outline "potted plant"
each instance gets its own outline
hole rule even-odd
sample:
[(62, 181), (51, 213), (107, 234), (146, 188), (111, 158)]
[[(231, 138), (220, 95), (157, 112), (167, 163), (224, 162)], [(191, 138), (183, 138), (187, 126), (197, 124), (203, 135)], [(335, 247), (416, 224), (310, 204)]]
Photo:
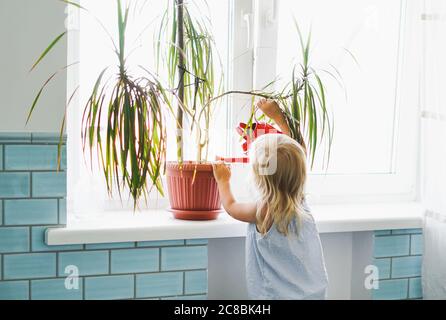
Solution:
[[(177, 127), (177, 161), (168, 161), (166, 176), (171, 210), (176, 218), (182, 219), (203, 220), (215, 219), (221, 211), (221, 203), (216, 182), (213, 176), (212, 165), (207, 161), (209, 141), (209, 131), (215, 103), (212, 98), (221, 92), (222, 77), (217, 77), (217, 69), (220, 65), (215, 49), (214, 41), (210, 27), (205, 17), (194, 16), (189, 9), (189, 5), (180, 0), (167, 2), (167, 8), (161, 21), (156, 44), (158, 62), (167, 65), (167, 77), (172, 88), (176, 88), (176, 92), (170, 95), (177, 103), (176, 123)], [(184, 158), (183, 138), (187, 124), (195, 136), (196, 158), (192, 160)]]
[[(221, 205), (211, 165), (206, 162), (209, 139), (209, 129), (213, 103), (212, 98), (215, 94), (221, 92), (221, 79), (215, 79), (214, 41), (209, 27), (204, 19), (200, 21), (191, 15), (181, 0), (177, 3), (169, 1), (161, 23), (156, 55), (161, 63), (161, 51), (166, 48), (169, 84), (164, 86), (154, 72), (147, 71), (145, 76), (136, 76), (129, 74), (126, 57), (126, 34), (130, 5), (124, 6), (117, 0), (118, 32), (118, 43), (112, 43), (118, 60), (114, 80), (105, 80), (110, 67), (106, 68), (99, 74), (84, 109), (82, 120), (82, 137), (84, 153), (89, 149), (90, 155), (97, 153), (99, 163), (106, 181), (108, 192), (112, 197), (114, 188), (118, 190), (120, 197), (123, 190), (128, 189), (136, 207), (139, 199), (147, 196), (153, 186), (160, 194), (164, 195), (163, 187), (161, 179), (167, 166), (167, 179), (172, 209), (187, 210), (185, 214), (180, 212), (174, 212), (175, 217), (187, 219), (213, 219), (220, 210)], [(191, 124), (191, 130), (196, 133), (197, 161), (184, 161), (182, 137), (178, 134), (177, 145), (178, 161), (166, 163), (166, 147), (167, 139), (165, 118), (168, 114), (175, 115), (178, 130), (183, 128), (183, 118), (187, 117)], [(31, 69), (36, 67), (67, 33), (63, 32), (54, 39), (37, 60)], [(45, 88), (60, 71), (57, 71), (45, 82), (35, 97), (29, 112), (29, 120)], [(75, 2), (62, 0), (67, 4), (82, 10), (88, 10)], [(65, 118), (61, 126), (61, 137), (65, 126)], [(66, 66), (63, 70), (67, 69), (78, 62)], [(102, 117), (107, 120), (104, 126)], [(173, 38), (166, 39), (167, 34)], [(72, 96), (77, 93), (77, 87)]]

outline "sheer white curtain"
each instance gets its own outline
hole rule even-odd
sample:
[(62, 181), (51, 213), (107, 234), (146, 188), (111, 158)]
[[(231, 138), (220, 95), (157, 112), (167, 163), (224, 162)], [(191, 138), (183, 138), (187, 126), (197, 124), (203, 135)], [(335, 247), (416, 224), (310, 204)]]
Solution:
[(425, 209), (424, 236), (424, 247), (423, 270), (422, 278), (424, 299), (446, 299), (446, 95), (446, 83), (445, 79), (446, 73), (446, 0), (426, 0), (424, 12), (422, 16), (424, 23), (424, 71), (422, 105), (422, 113), (423, 139), (422, 143), (423, 165), (423, 185), (422, 192)]

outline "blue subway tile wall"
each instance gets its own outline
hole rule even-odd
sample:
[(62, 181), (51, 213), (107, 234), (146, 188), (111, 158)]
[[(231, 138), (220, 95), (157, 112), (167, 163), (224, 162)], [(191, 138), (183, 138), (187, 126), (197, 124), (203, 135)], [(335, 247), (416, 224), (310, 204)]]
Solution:
[(21, 173), (11, 172), (0, 172), (0, 198), (30, 198), (30, 173), (26, 173), (20, 172)]
[(23, 280), (26, 279), (47, 278), (56, 277), (56, 253), (28, 253), (24, 254), (13, 254), (4, 255), (3, 260), (3, 267), (4, 265), (3, 276), (4, 280), (19, 279)]
[[(0, 133), (0, 300), (55, 299), (207, 299), (207, 240), (203, 239), (97, 244), (83, 244), (60, 246), (49, 246), (44, 243), (46, 228), (66, 225), (66, 148), (62, 147), (60, 172), (57, 168), (57, 146), (60, 138), (57, 133)], [(375, 252), (374, 261), (380, 272), (379, 289), (373, 291), (373, 299), (418, 299), (422, 297), (420, 271), (423, 238), (420, 229), (399, 230), (381, 230), (375, 232)]]
[(5, 170), (57, 170), (57, 155), (58, 149), (56, 145), (5, 145), (5, 162), (4, 166)]
[(97, 299), (207, 299), (207, 239), (157, 241), (49, 246), (45, 242), (45, 232), (50, 227), (58, 227), (66, 225), (66, 148), (62, 147), (60, 170), (57, 170), (57, 155), (59, 135), (51, 133), (0, 133), (0, 300), (34, 300), (59, 299), (66, 300)]
[(410, 254), (413, 255), (421, 255), (423, 251), (423, 235), (421, 234), (415, 234), (411, 236), (411, 247)]
[(189, 294), (195, 294), (206, 293), (207, 291), (207, 272), (205, 271), (188, 271), (185, 275), (185, 285), (186, 293)]
[(1, 170), (5, 169), (3, 167), (3, 148), (5, 147), (1, 146), (0, 149), (0, 170)]
[(159, 273), (140, 275), (136, 275), (136, 298), (150, 297), (175, 296), (183, 295), (184, 291), (183, 284), (184, 273), (180, 272), (165, 272), (163, 273)]
[(417, 277), (421, 276), (421, 256), (408, 256), (406, 257), (399, 257), (393, 258), (392, 263), (392, 277), (395, 278)]
[(70, 268), (70, 266), (77, 266), (80, 276), (95, 275), (101, 275), (109, 273), (109, 251), (79, 251), (77, 252), (62, 252), (57, 255), (59, 256), (58, 263), (59, 268), (58, 272), (59, 276), (65, 276), (67, 268)]
[(58, 203), (57, 199), (22, 199), (18, 200), (4, 200), (4, 225), (27, 225), (58, 224)]
[(69, 286), (68, 290), (66, 284), (66, 279), (61, 278), (59, 279), (33, 280), (31, 282), (31, 299), (36, 300), (80, 300), (82, 297), (83, 289), (81, 280), (77, 285)]
[(124, 275), (120, 276), (115, 276), (93, 277), (85, 279), (85, 299), (89, 300), (124, 299), (129, 299), (134, 298), (134, 275)]
[(409, 298), (412, 299), (417, 299), (422, 298), (421, 279), (421, 277), (416, 277), (418, 278), (413, 278), (409, 279)]
[(196, 269), (200, 269), (207, 268), (207, 251), (205, 246), (193, 246), (184, 248), (180, 247), (176, 247), (162, 248), (161, 251), (162, 260), (161, 261), (161, 270), (166, 271), (177, 270)]
[(377, 258), (381, 257), (398, 256), (405, 256), (409, 254), (410, 246), (410, 235), (400, 235), (396, 236), (384, 236), (376, 237), (375, 239), (374, 256)]
[(29, 228), (21, 227), (12, 227), (10, 228), (0, 228), (0, 253), (6, 253), (25, 252), (29, 251), (29, 240), (28, 242), (29, 234)]
[(373, 299), (382, 300), (415, 299), (422, 299), (421, 274), (423, 243), (422, 229), (399, 229), (397, 230), (383, 230), (375, 231), (374, 260), (374, 265), (378, 268), (379, 274), (378, 288), (373, 290), (372, 295)]
[(373, 264), (378, 268), (379, 275), (378, 273), (379, 279), (388, 279), (390, 278), (391, 270), (391, 258), (382, 258), (380, 259), (374, 259), (374, 260)]
[(408, 295), (408, 279), (390, 279), (388, 280), (380, 280), (379, 284), (379, 288), (373, 292), (373, 299), (380, 300), (398, 300), (407, 299)]
[(130, 249), (126, 250), (115, 250), (111, 252), (111, 273), (133, 273), (152, 272), (159, 271), (159, 249)]
[(64, 197), (66, 194), (66, 172), (32, 172), (32, 184), (33, 196), (38, 197)]
[(0, 281), (0, 300), (25, 300), (29, 299), (29, 282), (27, 281)]

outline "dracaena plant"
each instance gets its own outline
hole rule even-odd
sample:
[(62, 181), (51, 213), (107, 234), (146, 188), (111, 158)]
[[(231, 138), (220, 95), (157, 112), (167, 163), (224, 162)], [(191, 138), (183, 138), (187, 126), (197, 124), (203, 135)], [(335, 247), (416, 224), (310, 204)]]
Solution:
[(326, 157), (323, 158), (328, 166), (333, 136), (333, 131), (334, 127), (329, 113), (327, 108), (326, 93), (325, 85), (317, 70), (310, 65), (311, 33), (305, 40), (296, 22), (296, 28), (298, 35), (300, 45), (302, 62), (295, 65), (292, 71), (290, 80), (276, 97), (277, 102), (281, 112), (283, 112), (291, 137), (293, 138), (307, 149), (311, 165), (313, 165), (318, 148), (324, 141), (326, 144)]
[[(268, 87), (274, 84), (278, 85), (277, 81), (273, 81), (262, 90), (248, 91), (241, 91), (235, 90), (225, 92), (211, 100), (216, 100), (231, 94), (242, 94), (274, 100), (278, 103), (270, 108), (268, 113), (277, 115), (285, 121), (288, 128), (288, 134), (306, 149), (312, 167), (319, 147), (324, 146), (323, 166), (327, 168), (329, 162), (334, 129), (332, 118), (328, 111), (327, 105), (326, 86), (318, 71), (310, 64), (311, 44), (311, 34), (305, 39), (296, 21), (297, 41), (299, 42), (300, 50), (296, 55), (301, 57), (301, 62), (295, 64), (291, 71), (289, 80), (279, 90), (273, 91), (268, 91)], [(254, 121), (265, 119), (264, 114), (257, 118), (257, 107), (252, 98), (252, 102), (251, 114), (246, 127), (251, 128)], [(328, 74), (340, 83), (340, 74), (337, 69), (331, 71), (323, 69), (323, 72)]]
[[(191, 131), (195, 131), (196, 137), (197, 161), (206, 160), (208, 155), (209, 139), (209, 130), (216, 101), (212, 98), (222, 92), (223, 76), (220, 59), (216, 51), (209, 18), (198, 10), (198, 14), (193, 14), (192, 5), (196, 10), (200, 7), (207, 8), (207, 4), (204, 0), (190, 1), (186, 3), (181, 0), (167, 0), (166, 9), (161, 19), (159, 30), (154, 39), (156, 56), (158, 65), (168, 66), (164, 68), (170, 87), (175, 89), (171, 95), (178, 103), (178, 109), (176, 115), (177, 128), (182, 132), (186, 125), (186, 119), (190, 126)], [(177, 142), (177, 155), (180, 163), (183, 159), (183, 151), (182, 138), (178, 135)]]
[[(120, 0), (117, 0), (118, 43), (112, 40), (117, 59), (117, 66), (109, 80), (105, 80), (106, 74), (112, 67), (105, 68), (98, 76), (84, 109), (81, 132), (84, 152), (89, 149), (90, 161), (94, 161), (91, 156), (95, 151), (104, 176), (110, 196), (116, 186), (120, 196), (123, 189), (128, 188), (136, 209), (137, 200), (146, 195), (154, 185), (158, 191), (163, 194), (161, 179), (164, 171), (166, 148), (166, 128), (164, 120), (165, 111), (170, 109), (171, 97), (167, 98), (168, 91), (153, 74), (145, 69), (145, 76), (134, 76), (128, 71), (126, 51), (126, 29), (128, 25), (129, 5), (123, 6)], [(64, 32), (53, 40), (34, 64), (33, 69), (38, 65), (66, 33)], [(46, 81), (37, 95), (30, 109), (29, 116), (31, 116), (44, 89), (57, 73), (55, 73)], [(86, 9), (78, 4), (68, 1), (62, 1), (85, 11)], [(65, 122), (65, 117), (61, 129), (61, 137), (64, 130)]]

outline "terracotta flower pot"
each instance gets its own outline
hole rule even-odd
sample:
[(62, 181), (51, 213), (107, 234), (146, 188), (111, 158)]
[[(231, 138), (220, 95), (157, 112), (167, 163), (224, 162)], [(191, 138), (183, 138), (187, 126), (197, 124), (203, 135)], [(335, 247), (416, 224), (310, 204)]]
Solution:
[(216, 219), (218, 215), (222, 210), (218, 187), (213, 175), (212, 165), (209, 163), (201, 163), (189, 161), (185, 161), (181, 165), (177, 162), (167, 162), (167, 182), (170, 205), (175, 218), (187, 220), (211, 220)]

